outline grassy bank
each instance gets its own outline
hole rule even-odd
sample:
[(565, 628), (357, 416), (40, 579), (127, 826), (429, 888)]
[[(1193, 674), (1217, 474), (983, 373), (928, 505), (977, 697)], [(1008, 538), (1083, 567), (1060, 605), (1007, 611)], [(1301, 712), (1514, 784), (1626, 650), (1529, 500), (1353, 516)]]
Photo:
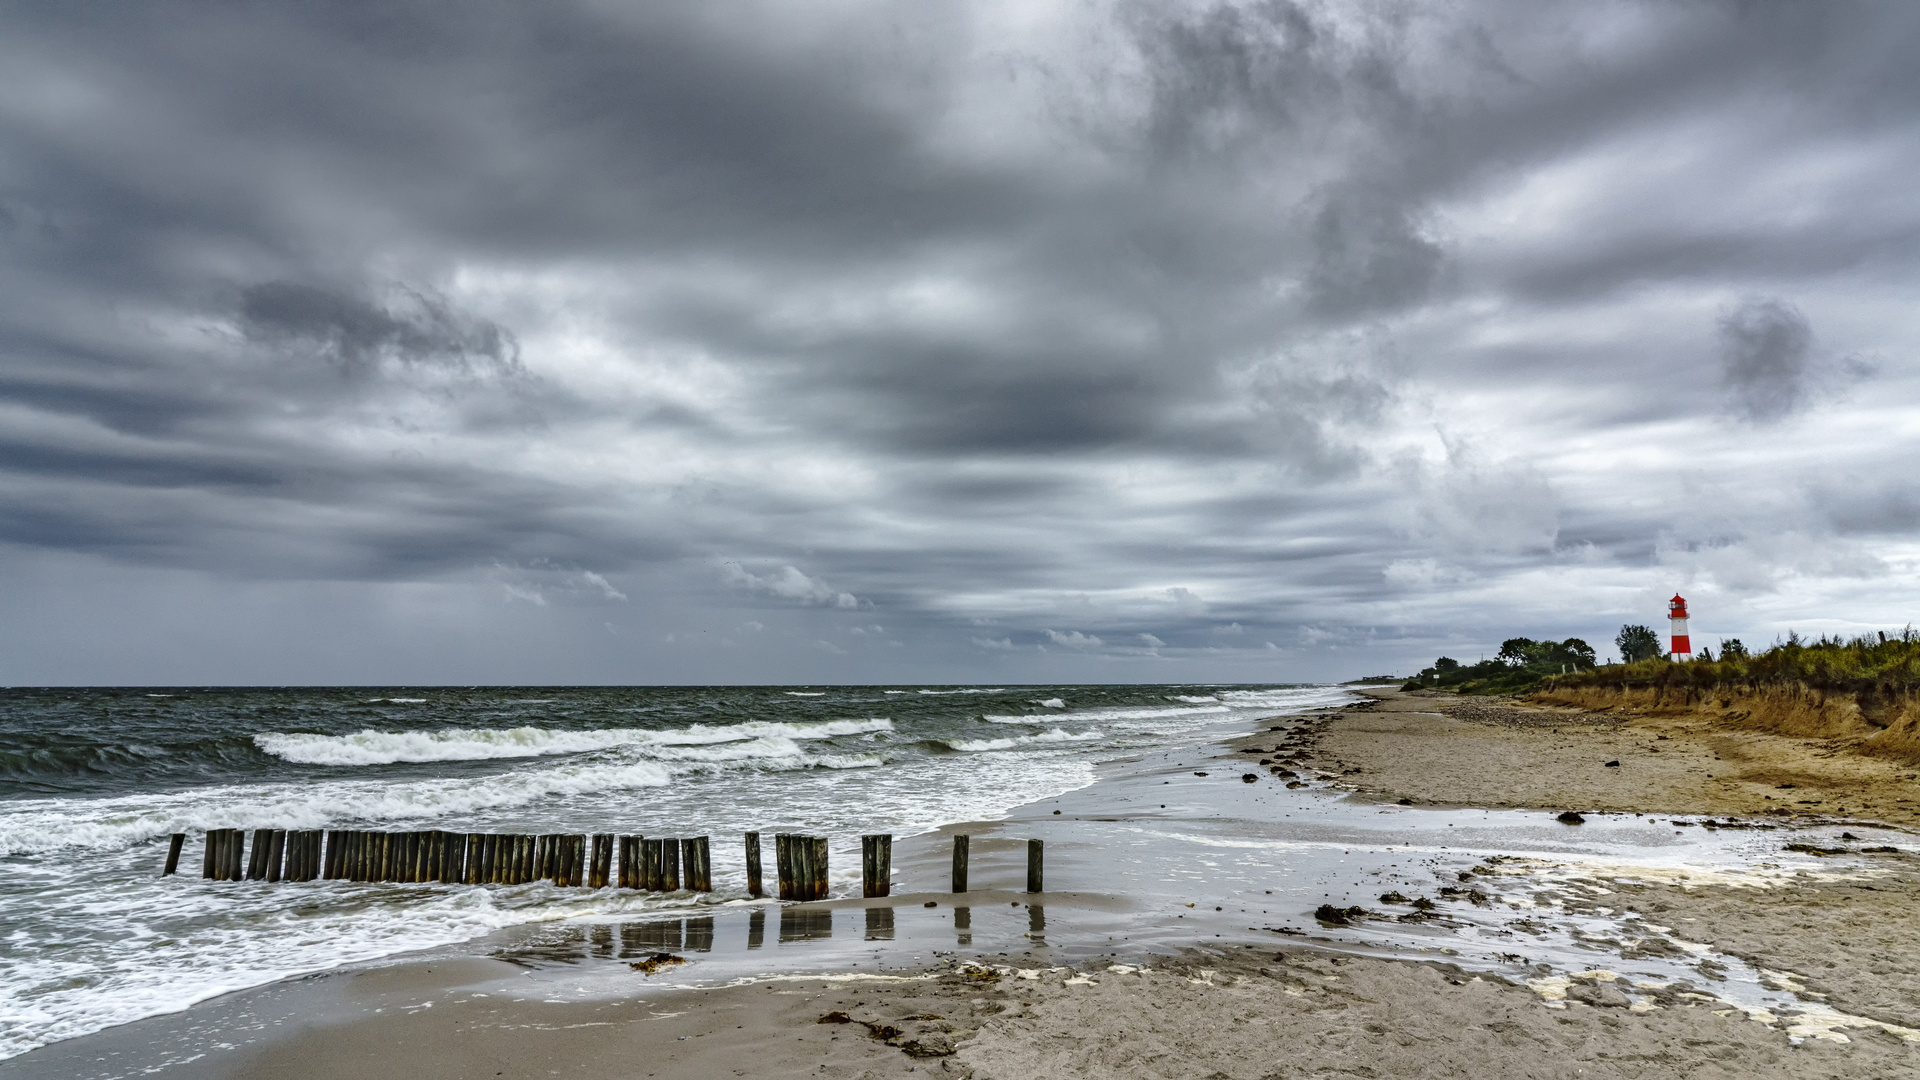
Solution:
[(1600, 710), (1615, 709), (1658, 715), (1702, 714), (1732, 728), (1799, 737), (1842, 740), (1858, 751), (1920, 762), (1920, 637), (1910, 629), (1900, 634), (1802, 640), (1795, 636), (1758, 654), (1675, 662), (1664, 659), (1641, 660), (1543, 680), (1530, 699), (1544, 703)]

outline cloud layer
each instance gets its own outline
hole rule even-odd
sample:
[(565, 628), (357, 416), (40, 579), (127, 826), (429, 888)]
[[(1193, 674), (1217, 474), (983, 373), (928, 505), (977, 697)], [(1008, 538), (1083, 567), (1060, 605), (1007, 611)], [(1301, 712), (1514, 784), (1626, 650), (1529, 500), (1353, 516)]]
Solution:
[(822, 4), (134, 5), (110, 21), (54, 5), (0, 15), (0, 560), (7, 681), (1301, 680), (1399, 669), (1522, 634), (1602, 640), (1688, 590), (1699, 637), (1898, 625), (1910, 619), (1920, 491), (1910, 476), (1915, 322), (1920, 12), (1890, 4), (1465, 3), (896, 4)]

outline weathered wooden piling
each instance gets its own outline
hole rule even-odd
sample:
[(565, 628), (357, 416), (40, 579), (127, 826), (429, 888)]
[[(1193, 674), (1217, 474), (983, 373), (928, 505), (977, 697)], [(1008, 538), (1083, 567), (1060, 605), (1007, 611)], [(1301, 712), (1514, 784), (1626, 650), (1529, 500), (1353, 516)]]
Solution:
[(967, 893), (970, 850), (970, 835), (961, 834), (954, 837), (952, 859), (952, 893)]
[(891, 842), (893, 837), (889, 834), (862, 835), (862, 897), (878, 897), (890, 895)]
[(265, 880), (267, 876), (267, 857), (271, 848), (271, 829), (260, 828), (253, 831), (252, 843), (249, 852), (246, 876), (247, 880)]
[(171, 876), (176, 873), (180, 856), (186, 837), (186, 833), (175, 833), (170, 836), (168, 853), (161, 876)]
[(663, 838), (661, 846), (662, 862), (662, 874), (661, 891), (678, 891), (681, 887), (681, 854), (679, 841), (675, 838)]
[(744, 837), (745, 855), (748, 890), (751, 897), (758, 898), (764, 895), (761, 863), (760, 836), (759, 832), (747, 832)]
[(208, 880), (214, 880), (216, 876), (217, 854), (222, 838), (222, 830), (209, 829), (204, 835), (204, 850), (202, 868), (202, 878)]
[(264, 860), (264, 878), (269, 882), (278, 882), (282, 879), (287, 834), (285, 830), (274, 829), (268, 832), (267, 851)]
[(827, 894), (828, 862), (826, 838), (792, 834), (776, 834), (776, 861), (781, 899), (804, 901), (823, 899)]
[(627, 834), (621, 834), (616, 837), (615, 845), (616, 849), (615, 858), (617, 865), (615, 871), (615, 887), (621, 889), (630, 889), (639, 888), (634, 882), (637, 859), (635, 837)]
[(1043, 892), (1043, 867), (1044, 845), (1042, 840), (1036, 838), (1028, 840), (1027, 881), (1026, 891), (1033, 893)]
[(591, 838), (592, 846), (591, 860), (588, 873), (587, 888), (604, 888), (608, 886), (611, 873), (614, 835), (610, 834), (593, 834)]
[(226, 829), (225, 858), (222, 880), (234, 881), (243, 880), (242, 866), (245, 846), (245, 831), (238, 829)]
[(710, 858), (709, 836), (683, 838), (680, 843), (686, 888), (693, 891), (711, 891)]

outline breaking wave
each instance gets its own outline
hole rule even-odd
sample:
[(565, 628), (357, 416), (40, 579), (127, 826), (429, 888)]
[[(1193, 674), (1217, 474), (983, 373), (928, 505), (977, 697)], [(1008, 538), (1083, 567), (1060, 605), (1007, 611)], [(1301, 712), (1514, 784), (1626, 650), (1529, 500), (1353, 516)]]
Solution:
[(629, 729), (559, 730), (542, 728), (410, 730), (393, 732), (370, 729), (347, 735), (325, 735), (309, 733), (261, 733), (252, 738), (260, 750), (293, 763), (338, 766), (363, 766), (408, 762), (463, 761), (573, 754), (623, 747), (670, 748), (771, 739), (810, 740), (893, 730), (892, 721), (886, 717), (812, 723), (751, 722), (732, 725), (702, 725), (659, 731)]
[(935, 740), (957, 751), (972, 752), (1005, 750), (1037, 744), (1080, 742), (1100, 738), (1103, 733), (1099, 731), (1072, 733), (1056, 728), (1046, 732), (1007, 738), (979, 740)]

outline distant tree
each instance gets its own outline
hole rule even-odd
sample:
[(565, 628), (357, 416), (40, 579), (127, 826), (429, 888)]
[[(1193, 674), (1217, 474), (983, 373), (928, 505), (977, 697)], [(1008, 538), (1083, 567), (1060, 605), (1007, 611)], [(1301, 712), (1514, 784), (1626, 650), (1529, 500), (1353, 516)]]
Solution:
[(1721, 656), (1722, 660), (1746, 659), (1749, 655), (1748, 651), (1739, 638), (1723, 639)]
[(1504, 640), (1497, 657), (1500, 661), (1517, 666), (1524, 665), (1530, 662), (1538, 651), (1541, 643), (1522, 637)]
[(1570, 638), (1562, 642), (1540, 641), (1524, 638), (1515, 638), (1504, 641), (1496, 659), (1511, 666), (1532, 668), (1538, 675), (1594, 667), (1596, 662), (1594, 649), (1580, 638)]
[(1593, 668), (1597, 662), (1595, 650), (1581, 638), (1570, 638), (1560, 643), (1559, 649), (1567, 656), (1570, 663), (1577, 667)]
[(1443, 656), (1438, 658), (1433, 666), (1435, 670), (1441, 672), (1453, 671), (1457, 669), (1461, 666), (1457, 660)]
[(1622, 627), (1615, 640), (1624, 661), (1629, 662), (1657, 657), (1663, 652), (1657, 635), (1648, 626), (1637, 624), (1629, 624)]

